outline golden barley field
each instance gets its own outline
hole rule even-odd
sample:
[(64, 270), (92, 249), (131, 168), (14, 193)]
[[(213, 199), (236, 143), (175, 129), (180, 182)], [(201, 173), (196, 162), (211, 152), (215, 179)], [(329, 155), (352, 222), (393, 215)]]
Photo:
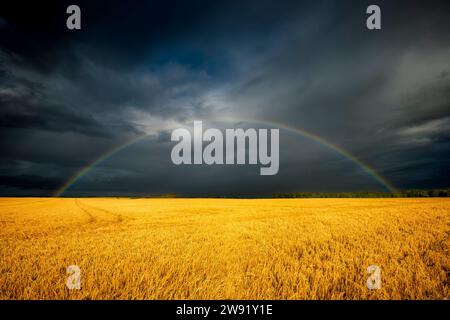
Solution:
[[(450, 199), (273, 199), (261, 200), (205, 199), (19, 198), (0, 198), (0, 299), (446, 299), (450, 298)], [(65, 269), (70, 265), (78, 265), (81, 271), (81, 290), (69, 290), (66, 285), (68, 275)], [(381, 289), (369, 290), (366, 285), (369, 265), (377, 265), (381, 270)]]

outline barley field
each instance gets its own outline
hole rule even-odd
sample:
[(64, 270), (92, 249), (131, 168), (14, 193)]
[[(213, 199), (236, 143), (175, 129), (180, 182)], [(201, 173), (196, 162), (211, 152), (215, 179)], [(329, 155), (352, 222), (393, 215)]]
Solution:
[[(450, 199), (273, 199), (261, 200), (205, 199), (19, 198), (0, 198), (0, 299), (446, 299), (450, 298)], [(66, 285), (68, 265), (80, 266), (81, 290), (69, 290)], [(368, 276), (367, 267), (377, 265), (381, 271), (381, 289), (369, 290), (366, 285)]]

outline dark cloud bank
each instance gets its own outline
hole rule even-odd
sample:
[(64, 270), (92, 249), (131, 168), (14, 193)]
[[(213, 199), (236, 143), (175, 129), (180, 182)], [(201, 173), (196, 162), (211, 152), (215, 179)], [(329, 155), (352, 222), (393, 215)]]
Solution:
[[(302, 128), (316, 134), (348, 151), (372, 167), (399, 189), (449, 187), (450, 123), (450, 6), (449, 1), (375, 1), (382, 7), (382, 31), (368, 31), (365, 27), (365, 9), (373, 2), (358, 1), (180, 1), (175, 3), (152, 1), (136, 4), (122, 1), (1, 1), (0, 13), (0, 195), (50, 195), (74, 174), (109, 150), (146, 132), (149, 137), (122, 150), (97, 165), (68, 190), (65, 195), (144, 195), (166, 193), (190, 195), (253, 195), (297, 191), (336, 191), (383, 190), (383, 186), (355, 164), (336, 152), (300, 135), (280, 130), (280, 173), (275, 177), (261, 177), (257, 166), (174, 166), (170, 159), (170, 131), (180, 125), (191, 126), (194, 119), (212, 122), (225, 118), (262, 120)], [(82, 31), (70, 31), (65, 28), (66, 6), (78, 3), (82, 11)]]

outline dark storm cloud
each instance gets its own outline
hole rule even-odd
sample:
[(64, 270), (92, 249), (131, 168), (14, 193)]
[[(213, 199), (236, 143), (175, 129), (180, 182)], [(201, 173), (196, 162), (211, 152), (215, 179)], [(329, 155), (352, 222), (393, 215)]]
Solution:
[[(271, 119), (308, 129), (347, 149), (402, 186), (406, 186), (405, 179), (411, 180), (411, 171), (404, 171), (404, 177), (392, 172), (409, 162), (408, 157), (426, 158), (429, 165), (416, 168), (418, 172), (425, 173), (413, 183), (409, 183), (407, 187), (418, 186), (429, 177), (428, 185), (435, 183), (441, 185), (448, 184), (445, 178), (435, 179), (435, 173), (440, 172), (445, 176), (447, 161), (438, 167), (430, 159), (448, 159), (448, 147), (436, 145), (448, 140), (448, 122), (431, 122), (437, 119), (445, 119), (450, 115), (447, 72), (450, 67), (450, 53), (447, 34), (443, 30), (449, 30), (448, 6), (438, 3), (420, 12), (421, 6), (398, 4), (393, 8), (388, 5), (382, 6), (393, 10), (383, 10), (384, 26), (388, 25), (388, 31), (372, 34), (359, 27), (362, 22), (356, 12), (364, 7), (363, 2), (347, 9), (346, 19), (336, 20), (336, 15), (330, 15), (313, 23), (302, 20), (287, 33), (288, 44), (266, 60), (264, 65), (252, 75), (247, 75), (247, 79), (230, 94), (236, 106), (252, 104), (254, 108), (245, 111), (253, 117)], [(421, 125), (426, 126), (430, 121), (434, 126), (433, 131), (425, 132), (426, 140), (422, 140), (429, 148), (422, 147), (421, 152), (414, 152), (417, 133), (413, 128)]]
[(28, 189), (37, 190), (54, 190), (60, 186), (63, 181), (59, 179), (38, 176), (36, 175), (19, 175), (15, 176), (0, 176), (0, 185), (2, 186), (11, 187), (19, 189), (23, 189), (28, 190)]
[(53, 131), (62, 132), (66, 131), (83, 132), (87, 134), (98, 134), (102, 135), (105, 133), (99, 129), (99, 123), (88, 114), (83, 114), (82, 111), (62, 105), (56, 105), (45, 101), (45, 99), (37, 99), (31, 94), (24, 94), (11, 88), (3, 88), (0, 92), (0, 103), (2, 107), (0, 111), (0, 127), (43, 129)]
[[(180, 1), (175, 4), (160, 0), (134, 4), (122, 1), (4, 1), (0, 6), (0, 170), (4, 194), (12, 194), (17, 186), (34, 194), (38, 183), (54, 186), (113, 148), (144, 133), (151, 135), (146, 143), (126, 148), (93, 168), (72, 190), (73, 194), (84, 195), (180, 193), (186, 194), (252, 194), (291, 191), (335, 191), (380, 189), (380, 185), (353, 163), (310, 140), (281, 131), (281, 165), (278, 177), (261, 178), (254, 167), (175, 167), (170, 160), (170, 132), (179, 125), (192, 126), (193, 118), (214, 121), (225, 117), (280, 122), (311, 131), (356, 155), (401, 188), (443, 187), (448, 185), (450, 117), (450, 47), (448, 39), (450, 24), (448, 2), (381, 1), (383, 30), (370, 33), (365, 27), (367, 1)], [(82, 31), (70, 31), (65, 28), (65, 9), (70, 4), (79, 4), (82, 10)]]

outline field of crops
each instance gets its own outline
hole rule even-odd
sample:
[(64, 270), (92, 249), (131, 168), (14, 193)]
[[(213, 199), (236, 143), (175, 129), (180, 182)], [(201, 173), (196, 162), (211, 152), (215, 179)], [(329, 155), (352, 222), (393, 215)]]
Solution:
[[(450, 298), (450, 199), (273, 199), (261, 200), (205, 199), (119, 199), (0, 198), (0, 299), (439, 299)], [(377, 265), (381, 271), (381, 289), (369, 290), (366, 284), (368, 278), (367, 267)], [(80, 267), (81, 289), (69, 289), (66, 285), (68, 277), (67, 268), (70, 264)]]

